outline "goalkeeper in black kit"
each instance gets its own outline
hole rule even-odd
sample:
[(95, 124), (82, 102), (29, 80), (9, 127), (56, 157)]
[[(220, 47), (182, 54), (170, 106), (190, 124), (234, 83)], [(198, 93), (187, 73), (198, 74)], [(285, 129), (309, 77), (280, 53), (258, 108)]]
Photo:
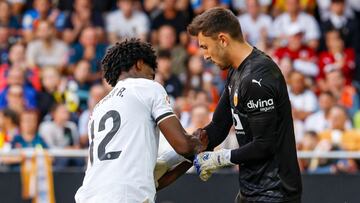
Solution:
[[(196, 17), (188, 27), (188, 32), (197, 38), (205, 59), (211, 61), (223, 70), (229, 70), (225, 88), (210, 124), (203, 128), (201, 133), (208, 136), (208, 146), (206, 151), (197, 155), (194, 164), (202, 180), (206, 181), (216, 169), (227, 166), (239, 165), (239, 180), (240, 190), (235, 202), (247, 203), (260, 202), (281, 202), (296, 203), (301, 202), (302, 185), (300, 171), (298, 166), (291, 108), (285, 81), (278, 67), (271, 58), (256, 48), (249, 45), (243, 38), (239, 22), (231, 11), (221, 8), (213, 8)], [(238, 142), (240, 147), (233, 150), (224, 149), (212, 152), (213, 148), (220, 144), (227, 136), (232, 125), (234, 125)]]

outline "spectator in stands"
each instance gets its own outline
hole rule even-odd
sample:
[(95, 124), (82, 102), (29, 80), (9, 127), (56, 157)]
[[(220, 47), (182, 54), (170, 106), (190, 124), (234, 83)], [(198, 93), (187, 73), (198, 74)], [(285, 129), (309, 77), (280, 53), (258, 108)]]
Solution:
[(69, 121), (70, 117), (70, 113), (69, 112), (64, 104), (56, 104), (52, 109), (51, 114), (53, 120), (49, 121), (44, 121), (40, 124), (39, 131), (40, 135), (45, 141), (48, 144), (49, 148), (61, 148), (66, 149), (77, 148), (79, 143), (79, 138), (77, 128), (75, 123)]
[(323, 131), (328, 128), (329, 128), (329, 123), (328, 119), (330, 110), (336, 103), (336, 101), (332, 93), (328, 91), (324, 92), (321, 92), (318, 99), (319, 103), (319, 110), (309, 115), (305, 120), (305, 131), (312, 131), (316, 133), (322, 132)]
[(287, 57), (285, 57), (280, 60), (279, 60), (278, 64), (281, 71), (283, 75), (287, 85), (288, 83), (289, 85), (289, 77), (292, 71), (294, 71), (293, 64), (291, 59)]
[[(310, 152), (314, 151), (319, 142), (319, 139), (317, 135), (314, 131), (306, 131), (304, 134), (302, 141), (297, 145), (297, 149), (301, 151), (306, 151)], [(305, 171), (309, 168), (310, 162), (310, 160), (308, 159), (301, 159), (300, 161), (299, 159), (299, 164), (301, 171)]]
[(171, 60), (171, 53), (167, 50), (159, 50), (158, 53), (158, 59), (157, 57), (158, 66), (155, 79), (161, 84), (163, 85), (169, 96), (175, 99), (179, 96), (183, 95), (182, 94), (183, 87), (179, 79), (176, 75), (172, 73)]
[[(314, 14), (315, 13), (316, 3), (314, 0), (299, 0), (299, 5), (301, 10), (305, 12), (310, 14)], [(273, 2), (275, 3), (274, 4), (272, 9), (272, 13), (275, 17), (279, 15), (279, 13), (286, 11), (286, 5), (287, 7), (286, 0), (277, 0)]]
[(8, 59), (9, 52), (10, 42), (11, 37), (9, 28), (4, 26), (0, 25), (0, 64), (7, 63)]
[(47, 148), (47, 145), (41, 136), (39, 135), (38, 130), (38, 113), (35, 111), (25, 111), (21, 113), (20, 118), (20, 134), (16, 135), (14, 138), (11, 143), (12, 148), (33, 148), (41, 146), (43, 148)]
[[(315, 150), (324, 150), (321, 144), (325, 145), (325, 151), (332, 150), (339, 150), (358, 151), (360, 148), (360, 133), (355, 130), (346, 130), (346, 124), (348, 117), (346, 111), (346, 109), (340, 106), (335, 106), (331, 108), (329, 117), (330, 123), (330, 128), (319, 134), (320, 143)], [(357, 170), (355, 161), (350, 159), (346, 160), (347, 159), (340, 160), (333, 162), (328, 162), (328, 166), (320, 168), (316, 168), (316, 167), (320, 161), (315, 158), (311, 162), (310, 169), (315, 170), (312, 172), (328, 172), (332, 173), (341, 172), (353, 172)], [(312, 167), (311, 165), (316, 165)]]
[[(330, 123), (330, 128), (318, 134), (321, 141), (330, 143), (333, 149), (343, 150), (350, 151), (356, 151), (360, 150), (360, 132), (355, 130), (349, 129), (346, 128), (346, 124), (349, 119), (347, 114), (347, 110), (341, 106), (334, 106), (330, 111), (329, 117)], [(341, 160), (336, 162), (332, 167), (333, 172), (354, 172), (356, 169), (356, 163), (352, 160)]]
[(304, 33), (304, 40), (307, 45), (315, 50), (317, 48), (319, 43), (320, 33), (319, 26), (314, 17), (301, 11), (299, 0), (286, 0), (286, 12), (282, 14), (275, 19), (272, 31), (275, 37), (276, 37), (275, 46), (282, 46), (287, 43), (292, 43), (290, 42), (286, 42), (287, 31), (290, 25), (294, 24), (298, 24)]
[(352, 47), (354, 48), (359, 45), (358, 38), (358, 23), (355, 18), (347, 16), (345, 12), (346, 4), (345, 0), (331, 0), (329, 18), (322, 23), (322, 25), (323, 33), (327, 33), (330, 30), (336, 29), (340, 31), (340, 35), (344, 37), (345, 47)]
[(104, 36), (104, 21), (101, 13), (94, 10), (95, 9), (92, 4), (93, 1), (89, 0), (75, 0), (72, 5), (74, 10), (66, 17), (64, 28), (63, 39), (66, 43), (71, 44), (77, 42), (83, 29), (87, 27), (94, 27), (96, 31), (99, 41), (103, 41), (102, 39)]
[[(235, 11), (235, 13), (237, 12), (238, 14), (245, 13), (247, 8), (246, 5), (246, 1), (231, 0), (232, 2), (232, 7)], [(273, 2), (270, 0), (258, 0), (258, 2), (260, 6), (260, 10), (264, 12), (265, 13), (269, 13), (270, 15), (270, 5), (271, 7)]]
[(87, 103), (88, 107), (85, 111), (84, 110), (80, 116), (79, 121), (79, 128), (80, 142), (80, 146), (85, 148), (89, 145), (88, 136), (88, 123), (90, 116), (91, 113), (96, 104), (105, 96), (107, 92), (103, 85), (98, 84), (91, 87), (90, 92)]
[[(91, 0), (92, 5), (92, 9), (98, 13), (103, 14), (101, 13), (109, 11), (112, 9), (116, 7), (116, 0), (106, 0), (108, 1), (100, 0)], [(77, 4), (73, 2), (77, 0), (62, 0), (58, 2), (58, 7), (60, 10), (71, 11), (74, 9), (74, 4)]]
[(194, 90), (199, 90), (203, 88), (203, 84), (204, 76), (203, 78), (204, 68), (202, 58), (198, 55), (194, 55), (189, 57), (187, 65), (187, 70), (183, 73), (180, 76), (181, 80), (184, 85), (184, 94), (188, 94), (186, 93), (190, 90), (196, 89)]
[(199, 14), (211, 8), (219, 6), (226, 8), (229, 8), (231, 3), (231, 0), (193, 0), (192, 2), (191, 0), (191, 4), (193, 11), (194, 9), (195, 14)]
[(108, 33), (108, 39), (111, 44), (113, 44), (118, 41), (119, 41), (123, 38), (130, 37), (140, 38), (141, 40), (146, 41), (149, 30), (149, 20), (144, 12), (136, 10), (134, 6), (135, 2), (132, 0), (118, 0), (118, 10), (112, 12), (107, 16), (106, 23), (106, 29)]
[(91, 64), (91, 74), (90, 79), (91, 77), (91, 82), (98, 81), (101, 79), (101, 73), (100, 62), (106, 50), (106, 45), (98, 42), (97, 40), (96, 29), (92, 27), (88, 27), (83, 30), (81, 34), (79, 43), (74, 45), (72, 48), (70, 58), (70, 63), (74, 65), (75, 64), (81, 60), (86, 60), (90, 62)]
[[(309, 164), (308, 165), (307, 172), (313, 174), (324, 174), (333, 173), (331, 174), (338, 173), (353, 173), (357, 171), (357, 166), (355, 161), (351, 159), (325, 159), (321, 158), (321, 159), (315, 157), (311, 159)], [(335, 150), (342, 150), (344, 149), (339, 149), (337, 145), (333, 145), (330, 140), (323, 139), (318, 143), (314, 150), (315, 152), (320, 153), (327, 152)]]
[(184, 72), (186, 68), (185, 66), (185, 62), (187, 58), (187, 53), (184, 47), (181, 45), (176, 44), (176, 34), (175, 30), (172, 26), (166, 25), (164, 25), (159, 28), (158, 33), (158, 44), (159, 45), (155, 46), (156, 50), (165, 50), (170, 51), (171, 55), (171, 67), (174, 74), (179, 75), (179, 74)]
[(295, 71), (290, 74), (289, 81), (289, 96), (292, 107), (292, 113), (294, 121), (295, 133), (296, 139), (296, 143), (301, 142), (303, 136), (304, 130), (303, 131), (304, 125), (304, 120), (312, 113), (316, 111), (317, 107), (317, 99), (315, 95), (312, 91), (308, 89), (305, 83), (305, 79), (304, 75)]
[(74, 70), (73, 77), (70, 77), (67, 83), (67, 91), (71, 91), (76, 93), (76, 95), (78, 102), (78, 108), (76, 108), (75, 112), (80, 110), (81, 111), (85, 110), (87, 106), (87, 102), (91, 85), (91, 84), (92, 83), (88, 82), (90, 75), (91, 64), (88, 61), (84, 60), (80, 60), (75, 66)]
[(192, 107), (190, 115), (191, 117), (189, 126), (186, 129), (187, 132), (191, 134), (192, 133), (193, 133), (198, 129), (210, 122), (210, 114), (208, 106), (203, 104), (199, 104)]
[(6, 1), (0, 1), (0, 26), (8, 27), (11, 35), (16, 35), (18, 34), (18, 30), (21, 27), (19, 22), (17, 18), (12, 15), (11, 5)]
[(28, 45), (26, 54), (26, 58), (27, 62), (30, 67), (39, 67), (41, 68), (45, 66), (54, 66), (62, 70), (63, 70), (68, 62), (69, 52), (69, 48), (63, 41), (56, 39), (56, 31), (52, 24), (49, 21), (41, 20), (35, 29), (36, 32), (37, 40), (31, 41)]
[(304, 75), (296, 71), (294, 71), (290, 74), (289, 89), (289, 97), (292, 105), (293, 111), (293, 117), (296, 119), (304, 121), (307, 117), (317, 109), (317, 98), (315, 94), (310, 90), (307, 88)]
[(271, 36), (272, 30), (271, 32), (272, 21), (271, 17), (266, 14), (262, 13), (260, 5), (259, 0), (246, 0), (246, 7), (247, 13), (243, 14), (238, 17), (242, 27), (242, 31), (244, 36), (250, 44), (262, 50), (266, 50), (269, 41)]
[(28, 10), (25, 13), (22, 19), (22, 25), (24, 37), (25, 41), (28, 42), (32, 40), (33, 36), (32, 30), (37, 26), (39, 21), (42, 20), (47, 20), (51, 23), (53, 23), (57, 30), (62, 30), (65, 22), (65, 15), (58, 10), (56, 9), (52, 9), (52, 2), (49, 0), (34, 0), (33, 5), (34, 9)]
[[(321, 23), (322, 22), (324, 22), (330, 18), (331, 8), (330, 9), (332, 1), (333, 0), (316, 0), (320, 16)], [(355, 7), (358, 7), (358, 3), (357, 0), (346, 0), (345, 9), (345, 16), (348, 18), (352, 18), (354, 17), (354, 13)], [(356, 1), (355, 6), (352, 2)]]
[[(360, 150), (360, 132), (355, 130), (346, 130), (346, 123), (348, 119), (346, 109), (340, 106), (334, 106), (330, 111), (329, 119), (330, 121), (330, 128), (319, 134), (319, 138), (324, 142), (329, 142), (333, 149), (345, 150), (350, 151), (356, 151)], [(337, 163), (336, 166), (336, 170), (346, 171), (352, 171), (356, 168), (356, 164), (351, 160), (344, 160)]]
[(53, 67), (46, 67), (41, 70), (42, 75), (41, 79), (42, 87), (42, 91), (39, 92), (37, 96), (38, 105), (38, 109), (40, 114), (40, 119), (38, 120), (43, 120), (43, 119), (49, 112), (52, 106), (54, 106), (56, 102), (60, 102), (61, 100), (62, 91), (60, 89), (61, 80), (61, 76), (58, 69), (57, 69)]
[(19, 118), (18, 113), (8, 108), (6, 108), (2, 110), (1, 109), (2, 119), (1, 133), (5, 142), (10, 143), (17, 134), (19, 134)]
[(157, 39), (157, 32), (160, 27), (164, 25), (168, 25), (173, 26), (176, 32), (176, 38), (179, 38), (181, 44), (186, 45), (187, 41), (186, 25), (188, 24), (188, 20), (186, 16), (183, 12), (177, 10), (176, 5), (176, 0), (164, 0), (163, 3), (163, 7), (160, 13), (152, 20), (151, 24), (152, 34), (152, 41), (156, 41), (154, 40)]
[[(25, 80), (23, 81), (25, 85), (32, 86), (35, 90), (40, 90), (41, 87), (40, 82), (40, 76), (39, 69), (35, 67), (29, 68), (26, 63), (25, 54), (25, 47), (24, 45), (20, 43), (16, 43), (10, 47), (9, 55), (8, 57), (8, 61), (7, 61), (0, 66), (0, 90), (3, 90), (8, 84), (8, 79), (10, 72), (11, 69), (19, 69), (23, 71), (25, 75)], [(15, 80), (18, 79), (18, 80), (23, 78), (14, 78)], [(18, 74), (16, 77), (19, 76)], [(10, 82), (12, 79), (11, 77)]]
[(317, 78), (319, 85), (323, 85), (325, 79), (325, 75), (326, 69), (332, 69), (341, 70), (345, 78), (347, 85), (351, 84), (355, 67), (355, 54), (354, 49), (350, 48), (345, 48), (345, 45), (340, 33), (338, 30), (332, 29), (334, 30), (328, 30), (325, 34), (326, 47), (326, 51), (321, 52), (319, 56), (319, 74)]
[(293, 68), (299, 72), (307, 76), (312, 77), (317, 76), (319, 71), (316, 63), (317, 61), (317, 57), (315, 51), (309, 47), (302, 43), (304, 32), (299, 24), (293, 23), (287, 27), (287, 31), (286, 31), (288, 38), (288, 42), (287, 46), (279, 48), (275, 50), (274, 55), (275, 60), (278, 64), (283, 58), (289, 58), (293, 63)]
[(1, 101), (5, 101), (4, 104), (2, 104), (0, 108), (8, 108), (18, 113), (19, 114), (25, 110), (26, 108), (27, 110), (26, 102), (24, 96), (24, 90), (22, 86), (18, 85), (10, 85), (6, 90), (6, 95), (4, 91), (0, 96)]
[(24, 70), (20, 68), (11, 68), (8, 73), (7, 78), (7, 85), (0, 93), (0, 109), (2, 108), (9, 107), (20, 111), (23, 107), (27, 109), (35, 109), (37, 106), (36, 96), (36, 92), (34, 88), (30, 85), (26, 83), (25, 74)]
[(204, 91), (207, 93), (207, 97), (212, 101), (212, 103), (209, 107), (212, 112), (213, 109), (213, 105), (218, 102), (219, 98), (219, 92), (217, 88), (214, 84), (213, 82), (214, 78), (214, 76), (212, 72), (204, 69), (204, 64), (202, 58), (198, 55), (194, 55), (189, 58), (187, 65), (187, 69), (184, 73), (180, 75), (180, 78), (184, 86), (184, 89), (183, 94), (187, 96), (189, 92), (195, 90), (195, 92)]
[(344, 106), (348, 111), (350, 117), (353, 117), (357, 110), (359, 109), (360, 105), (359, 96), (355, 89), (352, 85), (346, 85), (345, 79), (343, 74), (341, 70), (331, 69), (329, 69), (326, 73), (325, 79), (326, 78), (325, 86), (323, 90), (326, 91), (330, 91), (335, 97), (337, 101), (337, 104)]

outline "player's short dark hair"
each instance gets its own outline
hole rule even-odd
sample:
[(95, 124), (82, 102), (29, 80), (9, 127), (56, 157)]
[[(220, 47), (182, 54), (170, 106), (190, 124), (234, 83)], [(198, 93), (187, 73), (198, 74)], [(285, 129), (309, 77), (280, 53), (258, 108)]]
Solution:
[(155, 70), (157, 67), (156, 57), (155, 52), (152, 47), (149, 43), (142, 42), (138, 39), (132, 38), (124, 41), (120, 43), (117, 43), (113, 46), (107, 50), (106, 54), (102, 60), (101, 63), (104, 74), (104, 78), (110, 85), (114, 87), (117, 83), (119, 77), (123, 71), (126, 72), (130, 70), (136, 63), (137, 61), (141, 60)]
[(214, 8), (210, 9), (199, 15), (195, 17), (191, 23), (187, 28), (189, 34), (193, 36), (197, 36), (201, 32), (204, 36), (211, 37), (216, 37), (217, 33), (223, 32), (228, 33), (231, 37), (240, 41), (244, 41), (241, 29), (240, 24), (237, 18), (230, 10), (219, 7)]

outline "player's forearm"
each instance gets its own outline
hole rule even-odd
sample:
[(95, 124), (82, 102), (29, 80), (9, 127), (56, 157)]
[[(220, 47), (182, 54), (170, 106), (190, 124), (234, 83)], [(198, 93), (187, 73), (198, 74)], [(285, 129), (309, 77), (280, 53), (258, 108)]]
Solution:
[(259, 116), (254, 116), (249, 119), (249, 125), (253, 134), (253, 140), (237, 149), (231, 151), (231, 162), (235, 164), (239, 164), (244, 162), (264, 159), (271, 156), (275, 153), (278, 137), (279, 136), (276, 130), (276, 122), (277, 118), (275, 114), (269, 113), (270, 114)]
[(201, 148), (201, 144), (198, 138), (195, 137), (187, 134), (183, 127), (181, 125), (179, 121), (176, 117), (170, 117), (160, 122), (159, 127), (161, 131), (162, 132), (169, 143), (177, 153), (185, 157), (189, 157), (194, 155), (194, 154), (198, 153)]
[(207, 151), (212, 150), (213, 150), (213, 148), (217, 146), (225, 140), (233, 123), (231, 110), (228, 97), (228, 92), (226, 89), (223, 93), (214, 113), (211, 123), (204, 128), (205, 129), (208, 136), (209, 142), (208, 146)]
[(230, 161), (235, 164), (239, 164), (250, 161), (260, 160), (268, 158), (268, 157), (273, 155), (275, 151), (275, 147), (268, 143), (252, 142), (237, 149), (232, 150), (231, 152), (231, 156)]
[(158, 184), (157, 191), (161, 190), (162, 188), (166, 187), (172, 183), (192, 167), (192, 163), (188, 162), (183, 162), (177, 166), (172, 170), (168, 172), (158, 180)]

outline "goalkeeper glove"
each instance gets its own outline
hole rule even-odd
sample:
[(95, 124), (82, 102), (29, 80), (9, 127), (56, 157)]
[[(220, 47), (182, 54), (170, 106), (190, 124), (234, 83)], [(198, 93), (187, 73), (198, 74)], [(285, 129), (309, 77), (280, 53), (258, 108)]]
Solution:
[(201, 180), (206, 181), (210, 178), (213, 172), (220, 168), (234, 165), (230, 160), (231, 154), (231, 150), (227, 149), (222, 149), (217, 151), (211, 152), (203, 152), (197, 155), (194, 161), (194, 165), (199, 175)]

